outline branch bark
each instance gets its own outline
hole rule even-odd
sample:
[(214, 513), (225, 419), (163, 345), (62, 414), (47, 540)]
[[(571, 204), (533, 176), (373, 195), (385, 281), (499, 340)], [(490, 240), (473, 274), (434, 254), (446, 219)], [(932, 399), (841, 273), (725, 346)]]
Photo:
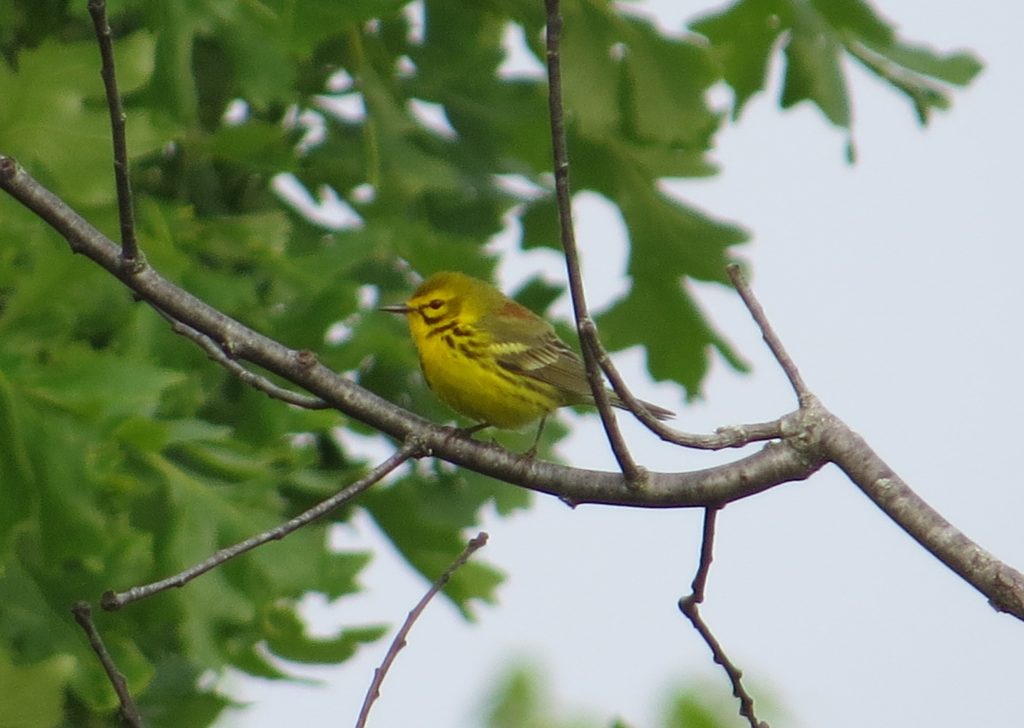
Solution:
[(860, 438), (809, 394), (801, 397), (801, 409), (777, 420), (782, 440), (768, 443), (759, 451), (728, 464), (691, 472), (647, 473), (640, 487), (635, 487), (623, 473), (586, 470), (523, 458), (496, 445), (472, 441), (452, 428), (436, 425), (380, 398), (320, 364), (312, 352), (289, 349), (234, 320), (159, 275), (143, 258), (126, 262), (117, 246), (51, 192), (38, 183), (10, 157), (0, 155), (0, 187), (42, 218), (66, 239), (74, 252), (85, 255), (122, 281), (136, 296), (216, 342), (230, 357), (251, 362), (296, 384), (340, 411), (402, 441), (415, 438), (429, 454), (493, 477), (540, 492), (552, 494), (571, 505), (590, 503), (653, 508), (718, 506), (788, 482), (805, 479), (829, 461), (834, 462), (901, 527), (950, 568), (984, 594), (995, 607), (1024, 621), (1024, 576), (970, 540), (921, 500)]
[(1024, 619), (1024, 575), (1001, 561), (961, 532), (912, 490), (872, 449), (861, 437), (829, 412), (821, 441), (821, 448), (826, 457), (833, 462), (884, 512), (898, 525), (939, 560), (986, 596), (995, 609)]

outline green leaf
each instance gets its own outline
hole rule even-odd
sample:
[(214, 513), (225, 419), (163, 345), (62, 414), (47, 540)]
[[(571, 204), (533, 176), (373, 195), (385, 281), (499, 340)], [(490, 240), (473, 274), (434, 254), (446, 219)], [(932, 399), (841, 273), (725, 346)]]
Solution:
[(527, 281), (513, 297), (520, 303), (542, 316), (552, 304), (566, 292), (566, 287), (562, 284), (549, 284), (542, 278), (538, 276)]
[(708, 38), (726, 79), (736, 92), (733, 117), (738, 118), (749, 99), (764, 88), (771, 54), (781, 36), (789, 38), (782, 48), (787, 62), (782, 100), (785, 109), (807, 99), (819, 107), (832, 123), (843, 128), (851, 128), (850, 102), (841, 61), (846, 52), (910, 99), (921, 122), (926, 123), (930, 110), (949, 108), (949, 94), (936, 81), (959, 85), (968, 84), (981, 69), (981, 64), (971, 53), (959, 52), (945, 54), (900, 39), (893, 24), (877, 14), (864, 0), (813, 0), (809, 4), (792, 0), (741, 0), (725, 10), (699, 18), (690, 27)]
[(866, 43), (848, 43), (848, 51), (874, 74), (886, 81), (909, 98), (914, 106), (921, 124), (926, 126), (932, 109), (946, 110), (952, 105), (946, 89), (929, 79), (929, 75), (954, 84), (962, 84), (970, 81), (981, 69), (981, 64), (969, 54), (956, 54), (944, 57), (929, 50), (897, 43), (876, 44)]
[(724, 77), (735, 93), (732, 117), (738, 120), (747, 102), (765, 87), (771, 54), (778, 38), (788, 25), (790, 3), (783, 0), (742, 0), (723, 11), (704, 16), (690, 24), (691, 29), (707, 38), (711, 43), (713, 53), (722, 67)]
[(184, 375), (137, 361), (129, 363), (117, 356), (98, 354), (82, 349), (69, 349), (61, 353), (60, 367), (51, 366), (34, 381), (33, 394), (40, 400), (82, 416), (93, 417), (102, 414), (107, 417), (117, 417), (135, 414), (152, 414), (159, 403), (161, 391), (182, 381)]
[[(99, 60), (95, 41), (62, 44), (48, 39), (37, 48), (20, 52), (17, 73), (0, 64), (0, 97), (9, 100), (0, 107), (0, 139), (4, 139), (4, 153), (13, 156), (39, 176), (62, 180), (61, 189), (63, 196), (74, 204), (89, 206), (111, 205), (114, 199), (108, 113), (100, 101), (103, 87), (97, 83)], [(125, 95), (142, 85), (152, 71), (153, 39), (143, 32), (115, 43), (121, 92)], [(160, 137), (145, 109), (129, 109), (131, 116), (127, 126), (129, 148), (137, 155), (155, 149)]]
[(360, 645), (379, 640), (388, 630), (383, 626), (343, 629), (335, 636), (327, 638), (315, 638), (308, 635), (303, 621), (292, 608), (278, 603), (266, 609), (261, 618), (261, 626), (269, 649), (278, 656), (294, 662), (310, 664), (337, 663), (348, 659), (354, 655)]
[(851, 119), (846, 82), (840, 64), (841, 44), (816, 13), (802, 6), (797, 6), (789, 40), (784, 50), (787, 62), (781, 103), (783, 108), (789, 108), (806, 99), (817, 105), (832, 123), (843, 128), (849, 128)]
[(565, 108), (573, 115), (574, 124), (581, 134), (602, 136), (617, 129), (621, 125), (622, 113), (619, 90), (620, 66), (612, 49), (620, 39), (615, 32), (610, 15), (603, 4), (580, 1), (567, 4), (562, 10), (564, 20), (560, 51), (563, 70), (563, 95)]
[(75, 669), (75, 660), (69, 655), (57, 655), (45, 660), (17, 665), (12, 662), (7, 651), (0, 647), (0, 709), (4, 724), (21, 728), (50, 728), (61, 724), (65, 689)]
[(868, 3), (863, 0), (845, 0), (838, 2), (831, 0), (810, 0), (815, 12), (838, 34), (852, 34), (866, 42), (881, 43), (888, 43), (896, 36), (893, 27), (878, 15)]
[(164, 654), (156, 664), (157, 671), (146, 692), (135, 696), (140, 710), (151, 726), (194, 726), (199, 727), (212, 725), (223, 709), (233, 704), (227, 698), (210, 689), (197, 689), (203, 678), (202, 672), (196, 664), (183, 660), (180, 656)]
[(616, 15), (606, 4), (577, 2), (566, 5), (561, 51), (563, 66), (564, 101), (577, 133), (591, 137), (617, 136), (623, 131), (628, 138), (658, 141), (663, 144), (704, 148), (710, 135), (717, 127), (717, 117), (706, 107), (705, 92), (717, 79), (717, 73), (708, 52), (690, 39), (676, 40), (659, 33), (651, 22), (641, 18)]
[(374, 19), (383, 19), (392, 16), (407, 4), (407, 0), (349, 0), (341, 4), (334, 0), (309, 0), (299, 3), (281, 3), (281, 20), (285, 25), (290, 48), (295, 52), (308, 53), (314, 50), (321, 42), (348, 29)]
[(0, 507), (0, 564), (5, 563), (13, 544), (15, 532), (19, 525), (26, 523), (38, 508), (38, 493), (32, 486), (36, 478), (30, 454), (30, 444), (33, 434), (26, 430), (22, 421), (21, 403), (14, 385), (4, 374), (0, 366), (0, 451), (4, 456), (0, 458), (0, 480), (4, 493), (4, 507)]
[(429, 76), (412, 87), (419, 94), (444, 104), (448, 119), (476, 163), (489, 166), (500, 173), (525, 175), (533, 181), (550, 167), (550, 132), (545, 122), (547, 111), (545, 91), (541, 82), (513, 78), (504, 83), (469, 83), (454, 86), (444, 78), (433, 78)]
[(865, 40), (866, 45), (908, 70), (959, 86), (967, 86), (985, 67), (974, 54), (962, 51), (943, 54), (926, 47), (908, 43), (874, 44)]
[(553, 194), (536, 199), (525, 206), (520, 218), (520, 223), (522, 228), (521, 245), (524, 250), (528, 250), (541, 247), (561, 251), (559, 219), (557, 205)]
[(535, 724), (543, 702), (546, 698), (536, 678), (530, 670), (524, 667), (520, 667), (508, 671), (488, 700), (488, 714), (486, 719), (488, 728), (512, 728)]
[(718, 73), (707, 50), (690, 39), (678, 40), (664, 36), (648, 21), (637, 18), (629, 18), (618, 23), (625, 45), (623, 61), (623, 87), (628, 103), (630, 137), (703, 151), (709, 146), (709, 139), (718, 128), (718, 117), (707, 107), (706, 92), (718, 79)]

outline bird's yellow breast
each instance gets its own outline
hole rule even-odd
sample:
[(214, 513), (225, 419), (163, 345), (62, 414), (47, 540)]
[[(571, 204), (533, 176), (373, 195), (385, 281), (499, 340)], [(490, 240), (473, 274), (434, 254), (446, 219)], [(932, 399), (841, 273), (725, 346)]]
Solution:
[(560, 402), (556, 389), (526, 375), (507, 370), (497, 363), (491, 342), (486, 334), (467, 326), (431, 327), (424, 324), (417, 325), (415, 316), (410, 321), (412, 334), (418, 350), (422, 370), (429, 386), (445, 403), (457, 412), (475, 421), (507, 429), (516, 429), (535, 421), (559, 406)]

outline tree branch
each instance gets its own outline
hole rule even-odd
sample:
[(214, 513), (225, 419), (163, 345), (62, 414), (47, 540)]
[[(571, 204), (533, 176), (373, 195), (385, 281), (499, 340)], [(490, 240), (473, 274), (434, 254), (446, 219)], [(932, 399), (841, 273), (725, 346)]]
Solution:
[(759, 721), (756, 717), (753, 698), (742, 685), (742, 671), (732, 662), (711, 630), (700, 614), (699, 606), (704, 600), (706, 584), (713, 558), (716, 519), (719, 508), (713, 507), (705, 510), (700, 559), (690, 595), (679, 600), (678, 606), (711, 650), (714, 661), (723, 667), (733, 687), (733, 694), (740, 702), (739, 713), (748, 719), (751, 728), (769, 728), (767, 723)]
[(141, 586), (133, 587), (123, 592), (106, 591), (101, 597), (101, 606), (108, 611), (115, 611), (130, 603), (150, 596), (173, 587), (179, 587), (233, 558), (272, 540), (280, 540), (291, 533), (353, 499), (411, 458), (420, 457), (423, 453), (420, 443), (411, 438), (389, 458), (379, 464), (364, 477), (297, 516), (277, 526), (224, 549), (218, 551), (203, 561), (173, 576)]
[(646, 473), (633, 460), (613, 412), (598, 362), (603, 351), (598, 339), (595, 325), (588, 312), (576, 244), (572, 214), (569, 169), (561, 85), (560, 46), (562, 23), (558, 0), (546, 0), (546, 51), (549, 91), (548, 95), (555, 187), (561, 234), (561, 240), (575, 319), (589, 385), (610, 445), (618, 463), (628, 482), (639, 485), (643, 482)]
[(470, 540), (465, 548), (446, 570), (438, 578), (427, 592), (409, 613), (401, 628), (397, 632), (380, 666), (374, 671), (374, 675), (363, 702), (355, 728), (364, 728), (372, 705), (379, 696), (382, 683), (400, 650), (406, 646), (406, 639), (412, 627), (432, 599), (447, 583), (456, 570), (466, 563), (473, 554), (487, 543), (489, 535), (485, 532), (480, 532), (477, 536)]
[[(306, 389), (338, 410), (403, 442), (413, 436), (427, 453), (494, 478), (556, 496), (571, 505), (590, 503), (653, 508), (706, 507), (728, 503), (786, 482), (805, 479), (831, 459), (838, 463), (901, 527), (983, 593), (999, 608), (1024, 621), (1024, 575), (1000, 562), (950, 526), (908, 489), (904, 492), (883, 461), (864, 457), (859, 438), (822, 406), (789, 371), (795, 389), (805, 392), (799, 410), (778, 420), (782, 441), (768, 443), (760, 451), (731, 463), (692, 472), (645, 474), (644, 488), (635, 488), (624, 474), (579, 469), (523, 458), (494, 444), (473, 441), (450, 428), (431, 423), (376, 396), (320, 364), (312, 352), (292, 350), (234, 320), (165, 279), (141, 259), (136, 265), (124, 265), (116, 245), (30, 176), (12, 158), (0, 155), (0, 187), (57, 230), (68, 242), (74, 252), (84, 254), (122, 281), (135, 295), (206, 336), (236, 359), (246, 360)], [(866, 462), (883, 474), (874, 479), (860, 470)]]
[(117, 667), (113, 660), (92, 620), (91, 606), (87, 602), (81, 601), (73, 605), (71, 611), (76, 621), (85, 633), (92, 649), (97, 656), (104, 670), (118, 697), (120, 705), (119, 713), (124, 722), (132, 728), (141, 728), (144, 724), (138, 709), (131, 694), (124, 676)]
[(150, 307), (167, 320), (174, 332), (192, 341), (206, 353), (209, 359), (233, 374), (242, 382), (274, 398), (303, 409), (317, 410), (330, 408), (329, 404), (321, 399), (288, 390), (275, 384), (265, 377), (248, 370), (229, 356), (209, 337), (168, 315), (156, 306)]
[(991, 605), (997, 610), (1024, 619), (1024, 574), (999, 560), (956, 528), (918, 495), (880, 458), (860, 436), (828, 412), (828, 425), (824, 428), (821, 443), (828, 457), (886, 514), (930, 553), (988, 598)]
[(811, 393), (804, 382), (795, 364), (791, 358), (768, 320), (763, 308), (753, 293), (741, 271), (740, 266), (731, 263), (727, 268), (730, 279), (761, 331), (762, 337), (785, 374), (798, 397), (799, 402), (803, 407), (805, 398), (812, 397)]
[(104, 84), (111, 124), (111, 134), (113, 145), (114, 166), (121, 234), (121, 254), (127, 264), (137, 259), (138, 251), (135, 230), (134, 213), (125, 135), (126, 119), (118, 89), (111, 32), (107, 18), (105, 0), (89, 0), (88, 9), (93, 22), (102, 60), (101, 74)]
[(627, 479), (637, 482), (644, 476), (643, 470), (633, 460), (619, 429), (605, 389), (601, 371), (607, 376), (613, 390), (637, 418), (663, 440), (688, 447), (717, 450), (781, 437), (778, 422), (729, 428), (712, 435), (697, 435), (680, 432), (657, 420), (629, 390), (599, 338), (596, 327), (587, 307), (574, 232), (567, 146), (562, 97), (560, 55), (559, 49), (562, 25), (558, 0), (546, 0), (546, 49), (549, 91), (548, 95), (556, 198), (559, 215), (561, 239), (575, 318), (590, 387), (611, 447)]

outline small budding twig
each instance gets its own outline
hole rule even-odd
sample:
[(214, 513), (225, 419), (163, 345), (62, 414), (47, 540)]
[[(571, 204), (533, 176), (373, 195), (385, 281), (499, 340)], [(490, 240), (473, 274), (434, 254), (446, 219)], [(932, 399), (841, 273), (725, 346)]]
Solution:
[(364, 477), (299, 515), (277, 526), (231, 546), (218, 551), (205, 560), (177, 574), (159, 581), (131, 588), (123, 592), (106, 591), (101, 597), (101, 606), (108, 611), (115, 611), (130, 603), (173, 587), (180, 587), (197, 577), (233, 558), (272, 540), (279, 540), (300, 528), (353, 499), (380, 480), (407, 460), (419, 456), (423, 450), (422, 445), (414, 438), (410, 438), (390, 457), (379, 464)]
[(124, 722), (132, 728), (141, 728), (144, 724), (127, 684), (125, 677), (117, 667), (113, 660), (92, 620), (92, 613), (90, 603), (81, 601), (73, 605), (71, 611), (77, 623), (81, 626), (87, 637), (90, 645), (100, 661), (118, 697), (120, 704), (119, 713)]
[(701, 552), (698, 569), (692, 584), (692, 594), (679, 600), (678, 605), (681, 612), (687, 617), (711, 650), (714, 661), (722, 666), (732, 684), (734, 696), (740, 700), (739, 714), (748, 719), (751, 728), (769, 728), (768, 724), (756, 718), (753, 699), (741, 683), (742, 671), (729, 659), (721, 645), (699, 613), (699, 605), (703, 602), (706, 584), (713, 558), (713, 548), (716, 519), (720, 506), (713, 506), (706, 509), (703, 528)]
[(88, 7), (94, 26), (102, 61), (101, 74), (103, 80), (110, 117), (114, 159), (113, 163), (117, 193), (121, 235), (121, 257), (127, 263), (133, 263), (138, 256), (132, 196), (127, 155), (127, 146), (125, 137), (126, 119), (117, 85), (115, 62), (110, 27), (107, 17), (105, 0), (89, 0)]
[(387, 673), (401, 649), (405, 647), (407, 637), (415, 622), (431, 600), (447, 583), (455, 571), (467, 562), (470, 557), (487, 543), (488, 537), (487, 532), (481, 532), (471, 540), (460, 554), (433, 584), (427, 592), (409, 613), (401, 628), (397, 632), (380, 666), (374, 670), (374, 675), (363, 702), (356, 724), (356, 728), (364, 728), (371, 708), (380, 694), (380, 688)]
[(794, 362), (789, 355), (770, 323), (763, 309), (742, 273), (739, 264), (730, 264), (727, 268), (729, 277), (762, 333), (762, 337), (787, 377), (798, 398), (802, 407), (809, 399), (813, 399), (813, 395), (803, 380)]

